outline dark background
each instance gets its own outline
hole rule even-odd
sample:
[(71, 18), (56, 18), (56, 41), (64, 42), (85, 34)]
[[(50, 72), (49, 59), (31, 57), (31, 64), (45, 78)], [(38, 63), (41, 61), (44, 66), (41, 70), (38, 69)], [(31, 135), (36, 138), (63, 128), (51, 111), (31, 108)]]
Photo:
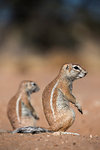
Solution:
[[(99, 46), (100, 36), (100, 0), (29, 0), (31, 1), (23, 0), (0, 0), (0, 64), (3, 69), (9, 65), (9, 68), (13, 64), (18, 67), (20, 63), (24, 71), (27, 70), (27, 65), (29, 68), (30, 61), (31, 59), (31, 64), (36, 65), (40, 60), (40, 64), (45, 64), (44, 59), (45, 61), (52, 60), (47, 64), (50, 65), (52, 61), (56, 65), (61, 64), (65, 62), (70, 62), (81, 63), (87, 66), (89, 69), (98, 68), (100, 64), (99, 57), (100, 59), (100, 50)], [(26, 66), (24, 66), (26, 61)]]

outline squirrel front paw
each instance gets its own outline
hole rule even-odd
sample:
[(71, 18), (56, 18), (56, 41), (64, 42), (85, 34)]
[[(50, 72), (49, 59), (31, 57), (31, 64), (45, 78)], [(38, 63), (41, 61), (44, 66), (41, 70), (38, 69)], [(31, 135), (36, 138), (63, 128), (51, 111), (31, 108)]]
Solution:
[(77, 102), (76, 101), (75, 105), (80, 113), (83, 114), (82, 108), (80, 104)]
[(37, 116), (37, 115), (33, 117), (37, 120), (41, 119)]
[(34, 118), (37, 120), (41, 119), (35, 114), (36, 115), (34, 115), (33, 113)]
[(36, 113), (34, 112), (32, 112), (32, 117), (33, 115), (34, 119), (39, 120), (40, 119)]

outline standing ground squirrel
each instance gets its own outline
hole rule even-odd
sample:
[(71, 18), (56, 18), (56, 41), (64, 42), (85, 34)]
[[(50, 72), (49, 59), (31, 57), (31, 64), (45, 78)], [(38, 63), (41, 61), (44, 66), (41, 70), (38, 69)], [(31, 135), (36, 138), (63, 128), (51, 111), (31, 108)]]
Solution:
[(32, 81), (29, 81), (25, 80), (27, 81), (22, 81), (20, 84), (19, 88), (15, 96), (11, 98), (11, 99), (8, 104), (7, 111), (7, 115), (10, 122), (14, 130), (15, 129), (21, 127), (27, 126), (31, 126), (35, 125), (35, 121), (39, 119), (39, 118), (35, 110), (31, 104), (30, 99), (31, 101), (31, 99), (30, 95), (35, 92), (39, 91), (39, 88), (37, 84)]
[(50, 130), (57, 131), (65, 131), (71, 126), (75, 119), (75, 115), (74, 111), (70, 106), (69, 102), (70, 102), (76, 106), (81, 113), (82, 113), (82, 109), (79, 103), (76, 99), (72, 94), (72, 84), (74, 80), (84, 77), (87, 73), (86, 71), (82, 69), (79, 65), (65, 64), (61, 69), (57, 77), (48, 85), (47, 86), (44, 91), (43, 94), (42, 101), (43, 99), (43, 109), (47, 120), (50, 126)]
[[(75, 119), (75, 115), (74, 111), (70, 106), (69, 102), (70, 102), (76, 106), (78, 110), (78, 111), (82, 113), (82, 108), (78, 101), (76, 99), (72, 94), (72, 84), (74, 80), (84, 77), (84, 76), (88, 73), (78, 65), (68, 64), (66, 64), (62, 66), (59, 73), (55, 79), (49, 84), (47, 86), (44, 90), (42, 96), (42, 100), (44, 113), (46, 117), (47, 121), (49, 125), (50, 126), (49, 131), (57, 132), (58, 131), (65, 132), (73, 123)], [(18, 132), (28, 133), (26, 132), (32, 133), (36, 133), (33, 131), (37, 131), (39, 128), (38, 126), (37, 129), (33, 127), (27, 127), (25, 128), (21, 128), (16, 130), (14, 133)], [(44, 132), (48, 132), (45, 130), (44, 128)], [(41, 129), (43, 129), (42, 127)]]

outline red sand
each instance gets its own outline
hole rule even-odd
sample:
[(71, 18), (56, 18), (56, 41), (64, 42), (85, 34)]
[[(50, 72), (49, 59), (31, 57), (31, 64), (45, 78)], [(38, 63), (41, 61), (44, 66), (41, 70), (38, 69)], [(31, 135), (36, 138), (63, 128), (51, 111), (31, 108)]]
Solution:
[[(45, 133), (47, 134), (43, 134), (33, 135), (30, 134), (26, 135), (20, 134), (1, 133), (0, 136), (0, 150), (10, 150), (12, 149), (31, 150), (57, 149), (63, 149), (61, 150), (68, 149), (74, 149), (78, 150), (82, 149), (95, 150), (99, 150), (100, 148), (100, 74), (96, 74), (92, 75), (88, 74), (85, 78), (75, 81), (74, 86), (73, 92), (82, 105), (83, 111), (83, 115), (80, 114), (75, 107), (73, 107), (76, 113), (76, 119), (74, 123), (70, 129), (68, 129), (68, 131), (80, 133), (80, 136), (64, 135), (55, 136), (51, 134)], [(1, 97), (0, 104), (0, 129), (8, 130), (12, 130), (11, 126), (8, 120), (6, 113), (7, 104), (9, 100), (16, 92), (19, 84), (21, 80), (28, 79), (32, 80), (36, 82), (37, 82), (40, 87), (41, 91), (37, 93), (32, 95), (32, 103), (34, 106), (39, 115), (40, 119), (40, 121), (38, 121), (37, 125), (43, 127), (48, 127), (48, 125), (43, 113), (42, 106), (42, 101), (41, 99), (43, 90), (46, 85), (56, 76), (57, 72), (43, 71), (42, 69), (42, 72), (38, 71), (34, 73), (27, 73), (23, 74), (6, 72), (1, 71), (0, 76), (0, 99)], [(46, 72), (47, 74), (44, 73)]]

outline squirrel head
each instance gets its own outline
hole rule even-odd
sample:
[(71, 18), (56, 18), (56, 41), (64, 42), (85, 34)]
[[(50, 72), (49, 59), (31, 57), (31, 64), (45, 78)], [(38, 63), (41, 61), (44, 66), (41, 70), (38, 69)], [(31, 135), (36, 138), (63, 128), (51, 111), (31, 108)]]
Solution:
[(19, 88), (21, 92), (25, 92), (29, 94), (31, 94), (40, 90), (39, 86), (34, 82), (29, 80), (25, 80), (23, 81), (22, 81)]
[(87, 71), (82, 68), (78, 65), (74, 64), (66, 64), (64, 65), (63, 65), (60, 71), (60, 73), (61, 77), (66, 78), (72, 81), (77, 80), (75, 79), (83, 78), (87, 73)]

